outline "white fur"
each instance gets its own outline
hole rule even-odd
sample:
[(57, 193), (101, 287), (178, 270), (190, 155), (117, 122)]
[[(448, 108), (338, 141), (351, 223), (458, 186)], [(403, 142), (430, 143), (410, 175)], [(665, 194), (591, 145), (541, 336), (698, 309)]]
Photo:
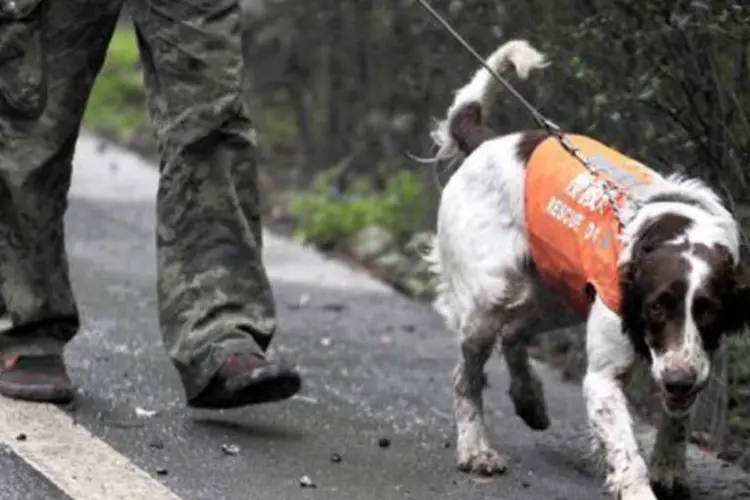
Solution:
[[(541, 384), (528, 361), (524, 340), (528, 334), (574, 324), (575, 319), (538, 281), (528, 265), (530, 258), (524, 222), (523, 201), (525, 166), (516, 154), (521, 134), (513, 133), (486, 141), (468, 156), (444, 188), (438, 213), (437, 233), (431, 253), (426, 257), (439, 279), (435, 307), (459, 336), (460, 353), (454, 376), (459, 468), (487, 475), (504, 470), (506, 461), (488, 442), (482, 407), (482, 371), (498, 338), (502, 343), (511, 378), (510, 394), (518, 413), (532, 428), (543, 429), (549, 424)], [(583, 385), (587, 411), (596, 440), (608, 464), (607, 484), (611, 492), (625, 500), (655, 500), (649, 484), (649, 468), (639, 453), (620, 380), (634, 362), (634, 350), (623, 331), (619, 316), (597, 299), (586, 322), (588, 368)], [(660, 179), (654, 188), (638, 195), (646, 202), (668, 195), (678, 201), (653, 201), (637, 212), (623, 232), (622, 263), (631, 258), (633, 236), (656, 216), (673, 211), (694, 220), (688, 236), (692, 242), (723, 243), (737, 259), (739, 250), (737, 226), (716, 195), (699, 181), (672, 176)], [(458, 148), (449, 133), (451, 116), (466, 103), (480, 102), (485, 117), (498, 83), (482, 68), (458, 91), (446, 117), (432, 134), (442, 153), (455, 154)], [(543, 56), (526, 42), (517, 40), (505, 44), (489, 57), (488, 63), (499, 70), (512, 63), (521, 77), (546, 64)], [(683, 471), (664, 465), (685, 463), (671, 456), (685, 447), (671, 438), (667, 428), (662, 428), (651, 472), (652, 479), (680, 478)], [(701, 377), (709, 365), (692, 322), (681, 356), (701, 367)], [(693, 258), (692, 291), (705, 274)]]

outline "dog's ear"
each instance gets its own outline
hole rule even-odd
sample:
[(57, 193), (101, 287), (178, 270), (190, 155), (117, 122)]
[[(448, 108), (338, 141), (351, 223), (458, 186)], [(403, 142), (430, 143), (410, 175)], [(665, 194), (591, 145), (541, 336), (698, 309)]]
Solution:
[(732, 298), (733, 306), (730, 313), (736, 316), (732, 321), (736, 326), (735, 330), (739, 332), (750, 327), (750, 269), (741, 262), (735, 268), (733, 274), (733, 285)]
[(642, 274), (637, 257), (621, 265), (619, 269), (620, 293), (620, 315), (624, 333), (629, 337), (636, 352), (647, 359), (650, 355), (646, 339), (646, 325), (643, 314), (642, 293), (641, 282)]

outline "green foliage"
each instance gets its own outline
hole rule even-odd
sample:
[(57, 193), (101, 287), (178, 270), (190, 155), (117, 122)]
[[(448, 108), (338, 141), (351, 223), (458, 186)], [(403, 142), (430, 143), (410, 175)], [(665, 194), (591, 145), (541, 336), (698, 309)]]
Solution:
[(280, 92), (276, 92), (267, 99), (256, 103), (252, 107), (253, 119), (258, 125), (258, 140), (263, 149), (272, 151), (285, 145), (298, 143), (297, 127), (291, 107), (284, 95)]
[(351, 237), (362, 228), (369, 226), (378, 226), (389, 230), (402, 242), (406, 240), (416, 228), (425, 211), (424, 184), (413, 172), (406, 170), (398, 170), (387, 176), (383, 190), (374, 190), (369, 179), (363, 176), (355, 179), (345, 193), (340, 195), (335, 192), (335, 181), (348, 164), (348, 159), (340, 164), (318, 175), (311, 188), (294, 196), (291, 206), (291, 210), (296, 219), (295, 235), (298, 239), (325, 249), (331, 249)]
[(95, 132), (119, 139), (127, 138), (146, 125), (147, 115), (136, 37), (132, 27), (120, 27), (115, 32), (109, 47), (104, 66), (92, 90), (83, 122), (84, 127)]

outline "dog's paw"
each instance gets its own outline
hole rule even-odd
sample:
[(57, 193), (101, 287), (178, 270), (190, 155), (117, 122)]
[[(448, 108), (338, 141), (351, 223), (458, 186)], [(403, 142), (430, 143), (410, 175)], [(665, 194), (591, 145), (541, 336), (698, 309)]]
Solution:
[(644, 486), (642, 487), (636, 488), (623, 491), (617, 496), (618, 500), (658, 500), (651, 488)]
[(657, 499), (658, 500), (686, 500), (691, 498), (691, 494), (690, 489), (686, 483), (681, 478), (675, 477), (667, 482), (660, 480), (651, 480), (651, 486)]
[(652, 488), (658, 500), (681, 500), (690, 498), (690, 490), (685, 479), (686, 471), (683, 463), (679, 460), (669, 460), (662, 458), (652, 457), (652, 462), (650, 468), (649, 475)]
[(489, 476), (505, 472), (507, 468), (507, 459), (502, 455), (491, 449), (484, 449), (459, 453), (458, 462), (458, 468), (460, 471), (484, 476)]
[(533, 430), (543, 431), (550, 427), (550, 420), (548, 415), (542, 387), (538, 381), (534, 381), (529, 384), (511, 384), (509, 391), (509, 396), (513, 402), (516, 414)]

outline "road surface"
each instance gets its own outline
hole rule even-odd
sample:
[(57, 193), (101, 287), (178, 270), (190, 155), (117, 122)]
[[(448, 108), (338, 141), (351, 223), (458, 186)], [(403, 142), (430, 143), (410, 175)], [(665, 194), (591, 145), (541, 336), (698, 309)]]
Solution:
[[(382, 500), (399, 499), (591, 500), (604, 498), (599, 473), (589, 458), (581, 393), (576, 386), (561, 382), (557, 374), (543, 369), (553, 426), (545, 433), (532, 433), (515, 417), (505, 392), (506, 376), (499, 357), (490, 363), (487, 403), (494, 442), (512, 458), (508, 474), (486, 481), (456, 472), (449, 381), (455, 355), (454, 339), (428, 305), (406, 300), (370, 278), (279, 237), (268, 235), (265, 253), (278, 301), (281, 329), (274, 345), (275, 354), (297, 361), (305, 373), (305, 388), (299, 397), (281, 404), (222, 412), (187, 411), (176, 374), (162, 349), (155, 310), (154, 199), (157, 179), (153, 167), (111, 146), (103, 148), (97, 140), (84, 136), (79, 144), (67, 226), (72, 273), (84, 320), (83, 329), (67, 351), (73, 379), (80, 388), (76, 404), (63, 408), (0, 400), (0, 500), (72, 499), (76, 500), (167, 499), (199, 500), (278, 499)], [(692, 450), (695, 498), (708, 499), (750, 498), (749, 476)]]

